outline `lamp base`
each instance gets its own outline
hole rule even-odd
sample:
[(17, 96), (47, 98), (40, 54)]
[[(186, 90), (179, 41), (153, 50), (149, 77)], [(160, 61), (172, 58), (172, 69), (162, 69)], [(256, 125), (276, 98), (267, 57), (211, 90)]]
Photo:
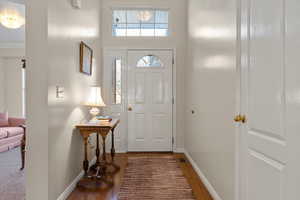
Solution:
[(97, 107), (92, 107), (94, 108), (91, 108), (90, 113), (92, 116), (92, 120), (91, 118), (90, 122), (97, 122), (98, 120), (97, 119), (97, 115), (99, 115), (100, 111)]

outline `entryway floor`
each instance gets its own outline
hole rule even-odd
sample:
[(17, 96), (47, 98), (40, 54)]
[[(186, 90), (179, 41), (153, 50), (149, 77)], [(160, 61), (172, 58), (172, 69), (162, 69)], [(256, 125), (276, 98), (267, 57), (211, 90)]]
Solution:
[(191, 165), (188, 161), (184, 154), (162, 153), (128, 153), (124, 154), (117, 154), (115, 159), (117, 164), (121, 166), (121, 170), (114, 177), (114, 186), (107, 190), (100, 189), (91, 191), (91, 190), (84, 189), (77, 187), (71, 194), (67, 200), (118, 200), (118, 193), (120, 189), (122, 182), (122, 178), (123, 178), (128, 161), (129, 156), (135, 157), (148, 155), (147, 156), (163, 157), (167, 155), (172, 156), (177, 159), (181, 169), (183, 173), (191, 187), (194, 195), (197, 200), (213, 200), (209, 193), (195, 171), (194, 170)]
[(20, 148), (16, 148), (9, 151), (0, 153), (0, 199), (7, 200), (24, 200), (25, 196), (25, 176), (24, 171), (20, 171), (21, 165), (21, 159)]

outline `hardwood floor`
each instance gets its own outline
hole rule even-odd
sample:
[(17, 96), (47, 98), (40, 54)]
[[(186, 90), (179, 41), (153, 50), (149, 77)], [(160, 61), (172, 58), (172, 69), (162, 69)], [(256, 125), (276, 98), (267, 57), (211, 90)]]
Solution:
[[(121, 168), (120, 172), (117, 173), (114, 178), (114, 187), (110, 189), (106, 190), (101, 189), (93, 190), (89, 190), (77, 187), (71, 194), (67, 200), (117, 200), (117, 198), (125, 168), (126, 168), (127, 162), (128, 157), (133, 156), (142, 156), (146, 154), (149, 156), (157, 156), (172, 155), (180, 161), (178, 161), (184, 175), (187, 179), (193, 190), (193, 192), (197, 200), (213, 200), (212, 198), (194, 170), (191, 165), (188, 161), (184, 154), (160, 153), (129, 153), (125, 154), (116, 154), (116, 162)], [(186, 160), (185, 162), (181, 162), (180, 159)]]

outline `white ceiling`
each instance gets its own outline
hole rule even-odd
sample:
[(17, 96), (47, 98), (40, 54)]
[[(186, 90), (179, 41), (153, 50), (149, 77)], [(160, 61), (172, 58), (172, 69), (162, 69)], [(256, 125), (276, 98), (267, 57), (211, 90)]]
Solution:
[[(25, 41), (25, 26), (20, 27), (22, 28), (16, 29), (10, 29), (6, 28), (0, 24), (0, 48), (12, 47), (19, 47), (23, 45)], [(13, 7), (17, 9), (24, 17), (25, 15), (25, 4), (24, 6), (25, 0), (1, 0), (0, 3), (0, 10), (7, 7)]]

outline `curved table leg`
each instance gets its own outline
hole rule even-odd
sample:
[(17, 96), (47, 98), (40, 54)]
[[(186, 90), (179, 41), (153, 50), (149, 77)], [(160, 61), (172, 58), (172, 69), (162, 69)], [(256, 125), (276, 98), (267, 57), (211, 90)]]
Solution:
[(116, 128), (112, 128), (111, 133), (111, 139), (112, 143), (111, 150), (111, 161), (113, 164), (114, 160), (115, 153), (114, 140), (114, 129)]
[(20, 126), (23, 128), (24, 132), (24, 134), (21, 141), (21, 145), (20, 149), (21, 157), (22, 164), (20, 170), (23, 170), (25, 167), (25, 160), (26, 144), (26, 127), (24, 126)]
[(114, 139), (114, 132), (115, 128), (112, 128), (111, 131), (111, 143), (112, 141), (111, 148), (111, 162), (107, 164), (113, 166), (114, 168), (115, 169), (111, 172), (108, 173), (113, 174), (114, 174), (120, 170), (120, 167), (114, 163), (115, 152)]
[(87, 150), (88, 146), (88, 138), (86, 135), (84, 138), (84, 156), (83, 167), (85, 174), (85, 176), (88, 176), (89, 163), (88, 158), (88, 152), (87, 154), (88, 148)]

